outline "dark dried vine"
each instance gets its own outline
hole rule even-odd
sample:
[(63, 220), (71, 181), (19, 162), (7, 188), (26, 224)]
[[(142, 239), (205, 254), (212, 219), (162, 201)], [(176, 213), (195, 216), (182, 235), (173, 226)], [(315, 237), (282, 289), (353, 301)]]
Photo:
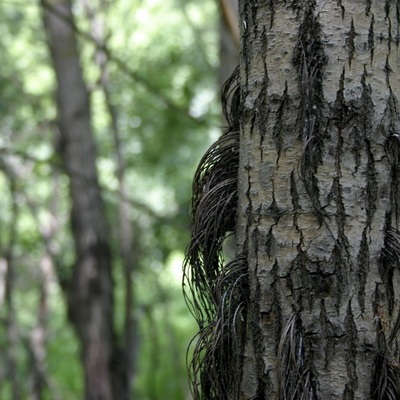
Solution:
[(305, 400), (313, 400), (317, 399), (317, 389), (314, 375), (312, 371), (312, 367), (307, 359), (305, 355), (305, 339), (300, 315), (295, 312), (289, 319), (282, 333), (277, 356), (278, 386), (278, 400), (292, 399)]
[[(386, 336), (379, 308), (375, 310), (376, 336), (376, 355), (374, 363), (374, 369), (371, 390), (371, 398), (375, 400), (394, 400), (399, 398), (400, 388), (400, 366), (396, 341), (400, 331), (400, 313), (398, 310), (396, 320), (390, 330), (388, 338)], [(390, 213), (387, 216), (385, 231), (384, 242), (379, 262), (379, 270), (386, 292), (389, 315), (392, 315), (394, 310), (394, 295), (393, 278), (394, 270), (400, 266), (400, 231), (391, 226)]]
[(371, 398), (375, 400), (396, 400), (399, 398), (400, 388), (399, 373), (400, 369), (400, 365), (390, 348), (390, 344), (387, 342), (381, 320), (378, 313), (375, 319), (377, 335), (377, 353), (374, 364), (374, 371), (372, 379)]
[(194, 177), (192, 191), (191, 240), (188, 246), (184, 266), (184, 278), (183, 283), (185, 298), (190, 309), (199, 324), (200, 332), (193, 340), (194, 352), (189, 367), (191, 378), (191, 387), (194, 400), (233, 399), (238, 396), (239, 390), (240, 352), (242, 329), (245, 319), (247, 283), (247, 270), (246, 257), (241, 254), (228, 264), (224, 263), (223, 250), (224, 241), (235, 229), (237, 201), (237, 179), (239, 160), (239, 117), (240, 98), (239, 71), (237, 68), (231, 77), (225, 84), (222, 90), (222, 100), (223, 110), (228, 126), (225, 132), (209, 149), (201, 160)]

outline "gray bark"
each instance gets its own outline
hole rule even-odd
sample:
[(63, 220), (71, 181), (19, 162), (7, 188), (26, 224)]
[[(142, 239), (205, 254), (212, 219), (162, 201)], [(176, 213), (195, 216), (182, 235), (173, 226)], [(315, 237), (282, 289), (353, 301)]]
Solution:
[[(200, 399), (254, 400), (272, 399), (400, 399), (399, 370), (400, 288), (400, 167), (399, 107), (396, 95), (400, 89), (398, 77), (400, 6), (399, 1), (323, 0), (301, 0), (260, 2), (243, 0), (239, 2), (241, 38), (240, 78), (234, 74), (222, 91), (229, 129), (209, 150), (203, 158), (194, 179), (192, 209), (192, 239), (188, 248), (184, 282), (189, 304), (201, 328), (191, 364), (193, 398)], [(223, 241), (236, 225), (237, 255), (228, 265), (221, 256)]]
[(243, 42), (241, 54), (242, 110), (239, 180), (238, 247), (247, 255), (250, 293), (247, 318), (240, 399), (336, 399), (399, 398), (398, 346), (399, 286), (399, 246), (398, 133), (399, 114), (396, 95), (399, 88), (397, 74), (399, 50), (397, 45), (399, 25), (398, 2), (328, 1), (316, 0), (260, 3), (241, 1), (240, 10)]

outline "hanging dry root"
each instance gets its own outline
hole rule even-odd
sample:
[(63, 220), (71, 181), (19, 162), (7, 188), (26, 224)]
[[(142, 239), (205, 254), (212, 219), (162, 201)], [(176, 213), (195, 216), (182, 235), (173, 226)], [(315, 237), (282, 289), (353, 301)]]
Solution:
[(304, 331), (301, 318), (299, 314), (295, 313), (289, 319), (282, 333), (277, 356), (278, 386), (278, 398), (284, 400), (288, 399), (309, 400), (317, 399), (316, 390), (316, 384), (314, 376), (312, 372), (312, 367), (305, 357), (305, 344)]
[(222, 104), (228, 127), (224, 134), (211, 146), (202, 159), (195, 174), (192, 191), (191, 238), (186, 254), (183, 285), (186, 300), (201, 329), (194, 339), (194, 353), (189, 367), (190, 371), (193, 396), (195, 400), (236, 398), (234, 393), (238, 393), (239, 350), (241, 343), (241, 331), (245, 318), (247, 282), (247, 271), (246, 258), (241, 254), (231, 262), (225, 265), (222, 246), (226, 237), (234, 231), (238, 198), (237, 191), (237, 179), (239, 160), (239, 115), (240, 97), (239, 72), (237, 68), (231, 77), (225, 84), (222, 91)]
[(377, 336), (377, 354), (375, 360), (371, 391), (371, 398), (375, 400), (394, 400), (399, 399), (400, 387), (399, 375), (400, 365), (398, 361), (398, 357), (396, 357), (391, 349), (390, 341), (387, 342), (381, 320), (378, 314), (375, 319)]

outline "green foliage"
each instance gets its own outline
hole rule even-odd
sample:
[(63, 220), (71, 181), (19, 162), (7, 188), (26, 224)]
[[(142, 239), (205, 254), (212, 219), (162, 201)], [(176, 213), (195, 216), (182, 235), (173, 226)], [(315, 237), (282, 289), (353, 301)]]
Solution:
[[(133, 227), (138, 262), (134, 271), (135, 317), (139, 325), (139, 342), (134, 389), (138, 399), (184, 399), (187, 393), (185, 361), (186, 347), (195, 327), (181, 295), (181, 261), (187, 241), (187, 213), (191, 181), (196, 163), (210, 142), (210, 136), (218, 133), (219, 111), (216, 105), (216, 85), (215, 72), (218, 61), (217, 10), (213, 0), (197, 1), (170, 0), (132, 1), (128, 0), (106, 1), (93, 2), (98, 17), (104, 21), (110, 58), (108, 65), (110, 100), (116, 112), (128, 187), (129, 219)], [(46, 347), (46, 373), (62, 399), (82, 399), (83, 381), (78, 342), (68, 322), (62, 285), (69, 277), (75, 260), (69, 224), (69, 207), (68, 180), (63, 171), (57, 153), (59, 135), (56, 126), (55, 81), (38, 3), (0, 2), (0, 49), (2, 56), (0, 81), (0, 266), (0, 352), (14, 356), (16, 375), (11, 377), (9, 356), (0, 359), (0, 398), (11, 398), (12, 380), (16, 379), (24, 398), (28, 398), (33, 372), (29, 343), (34, 329), (38, 324), (45, 277), (47, 281)], [(122, 336), (124, 309), (124, 280), (119, 256), (117, 155), (105, 96), (99, 84), (100, 71), (94, 60), (96, 46), (91, 38), (90, 24), (80, 2), (76, 1), (74, 6), (84, 71), (91, 98), (93, 123), (98, 149), (97, 164), (108, 216), (113, 247), (115, 290), (117, 308), (116, 325)], [(46, 278), (41, 271), (41, 265), (50, 253), (53, 265)], [(16, 332), (11, 341), (8, 324), (15, 316)], [(7, 270), (12, 270), (9, 293), (5, 290)], [(52, 399), (51, 390), (45, 389), (45, 398)]]
[(142, 300), (139, 306), (138, 316), (141, 329), (139, 335), (139, 345), (145, 357), (139, 358), (138, 367), (144, 372), (138, 375), (135, 386), (136, 398), (147, 400), (168, 398), (179, 400), (184, 400), (188, 391), (185, 358), (189, 340), (194, 335), (194, 327), (187, 315), (186, 305), (181, 302), (180, 283), (180, 274), (183, 255), (177, 252), (171, 255), (165, 267), (152, 274), (147, 274), (136, 281), (141, 283), (137, 285), (138, 295)]

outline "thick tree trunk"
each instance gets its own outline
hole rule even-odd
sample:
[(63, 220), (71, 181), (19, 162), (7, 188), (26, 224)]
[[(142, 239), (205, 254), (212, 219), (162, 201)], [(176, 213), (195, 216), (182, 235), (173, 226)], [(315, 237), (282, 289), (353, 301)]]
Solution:
[(247, 257), (250, 289), (244, 345), (240, 399), (368, 399), (399, 398), (398, 337), (400, 311), (399, 238), (399, 110), (396, 95), (400, 89), (398, 77), (399, 3), (395, 1), (313, 0), (254, 2), (243, 0), (240, 5), (242, 41), (241, 57), (242, 109), (239, 180), (238, 247)]
[(43, 2), (44, 22), (48, 33), (50, 49), (58, 83), (57, 93), (58, 123), (61, 138), (59, 149), (66, 171), (70, 179), (70, 192), (72, 204), (71, 225), (75, 244), (76, 260), (73, 270), (73, 274), (67, 290), (69, 316), (80, 340), (82, 349), (82, 358), (85, 375), (85, 400), (105, 400), (130, 398), (128, 393), (121, 394), (120, 388), (127, 387), (126, 378), (117, 367), (120, 359), (115, 343), (115, 336), (113, 330), (113, 305), (111, 267), (111, 258), (107, 224), (98, 182), (95, 162), (96, 158), (94, 141), (91, 124), (89, 97), (83, 78), (75, 35), (70, 0), (55, 0), (50, 3)]
[[(241, 56), (240, 79), (236, 73), (223, 89), (224, 100), (229, 129), (205, 155), (195, 176), (193, 189), (192, 240), (188, 248), (184, 282), (191, 295), (188, 302), (201, 327), (191, 366), (194, 399), (260, 400), (267, 399), (400, 399), (399, 338), (400, 316), (400, 111), (396, 95), (400, 89), (398, 76), (400, 13), (400, 1), (323, 0), (261, 1), (240, 0)], [(226, 266), (221, 258), (222, 242), (236, 223), (237, 257)]]

